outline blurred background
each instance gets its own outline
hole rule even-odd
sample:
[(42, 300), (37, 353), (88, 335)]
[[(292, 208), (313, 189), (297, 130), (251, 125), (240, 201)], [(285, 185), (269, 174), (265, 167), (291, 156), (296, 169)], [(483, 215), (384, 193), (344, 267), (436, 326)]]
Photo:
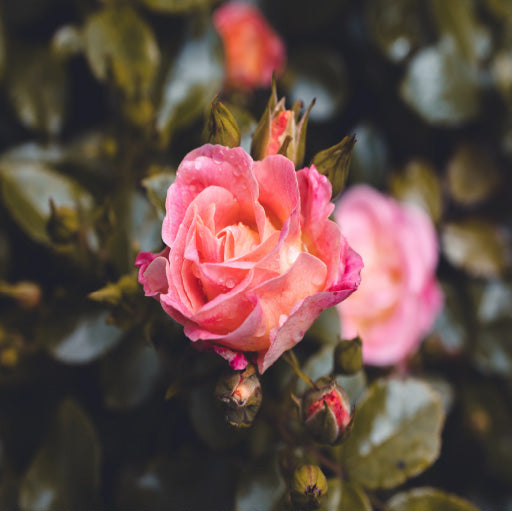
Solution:
[[(0, 509), (193, 509), (272, 508), (283, 492), (278, 476), (272, 477), (260, 463), (270, 448), (279, 444), (278, 435), (263, 420), (247, 433), (228, 432), (213, 403), (212, 386), (224, 362), (210, 354), (197, 355), (189, 347), (180, 329), (139, 289), (133, 264), (138, 250), (159, 250), (163, 198), (181, 158), (203, 142), (204, 116), (217, 93), (237, 120), (246, 150), (269, 97), (269, 88), (235, 89), (225, 82), (223, 47), (212, 23), (212, 12), (220, 3), (209, 0), (4, 0), (0, 5)], [(433, 466), (405, 486), (432, 485), (463, 496), (484, 509), (512, 509), (512, 280), (510, 247), (512, 222), (512, 2), (505, 0), (316, 0), (313, 5), (303, 0), (260, 1), (257, 5), (286, 45), (287, 63), (277, 82), (279, 96), (308, 105), (317, 98), (309, 119), (305, 162), (346, 135), (357, 134), (348, 184), (363, 182), (426, 209), (436, 226), (442, 255), (437, 273), (445, 294), (445, 306), (433, 330), (409, 364), (409, 371), (428, 380), (441, 392), (447, 414), (441, 454)], [(289, 368), (278, 362), (263, 378), (264, 396), (278, 400)], [(312, 333), (298, 348), (301, 361), (306, 361), (322, 347), (322, 337)], [(370, 380), (382, 371), (368, 370)]]

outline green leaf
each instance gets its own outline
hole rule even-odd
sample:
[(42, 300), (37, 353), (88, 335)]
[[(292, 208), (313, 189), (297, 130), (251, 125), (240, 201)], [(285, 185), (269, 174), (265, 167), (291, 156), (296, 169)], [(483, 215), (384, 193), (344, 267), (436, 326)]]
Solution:
[(423, 487), (414, 489), (396, 494), (388, 501), (387, 506), (388, 510), (403, 511), (401, 510), (419, 511), (423, 510), (436, 511), (447, 510), (445, 511), (468, 510), (478, 510), (473, 504), (462, 498), (431, 487)]
[(213, 387), (207, 383), (202, 386), (193, 390), (188, 399), (189, 416), (199, 438), (212, 450), (223, 450), (237, 443), (240, 439), (240, 431), (230, 427), (224, 417), (221, 409), (217, 403), (214, 394)]
[(352, 151), (356, 142), (355, 134), (351, 136), (346, 136), (337, 144), (325, 150), (319, 152), (313, 157), (312, 164), (315, 165), (320, 174), (325, 175), (329, 180), (332, 186), (332, 196), (333, 200), (340, 194), (344, 187), (349, 171)]
[(465, 382), (460, 382), (461, 398), (464, 413), (463, 424), (468, 427), (473, 435), (469, 440), (469, 445), (481, 451), (487, 468), (491, 475), (498, 475), (510, 485), (512, 481), (512, 412), (510, 406), (510, 399), (506, 391), (503, 381), (493, 381), (489, 379), (477, 381), (473, 379)]
[(143, 403), (154, 389), (162, 373), (162, 363), (155, 349), (146, 343), (143, 336), (138, 330), (129, 334), (116, 349), (111, 352), (102, 360), (101, 373), (101, 378), (105, 405), (111, 409), (122, 410), (136, 407)]
[(60, 310), (58, 322), (55, 318), (50, 318), (47, 324), (40, 325), (37, 330), (36, 338), (49, 352), (57, 360), (66, 364), (86, 364), (98, 358), (119, 343), (123, 334), (119, 328), (106, 324), (107, 313), (100, 311), (78, 316), (76, 312), (76, 306), (67, 310)]
[(348, 76), (342, 56), (328, 47), (316, 47), (309, 45), (307, 47), (291, 53), (286, 72), (281, 80), (284, 86), (292, 104), (298, 101), (305, 105), (309, 105), (315, 100), (314, 106), (309, 115), (309, 119), (314, 122), (320, 122), (330, 120), (340, 112), (348, 102), (349, 94)]
[(238, 125), (234, 117), (225, 105), (218, 100), (217, 96), (212, 102), (210, 112), (207, 117), (204, 129), (203, 138), (206, 142), (213, 144), (218, 144), (229, 147), (237, 147), (240, 145), (241, 135)]
[(146, 191), (149, 200), (155, 208), (160, 219), (164, 218), (166, 211), (165, 204), (168, 190), (174, 181), (176, 176), (175, 172), (158, 172), (147, 177), (142, 180), (142, 184)]
[(368, 497), (362, 488), (358, 485), (352, 482), (343, 481), (341, 499), (338, 510), (349, 510), (368, 511), (372, 510), (372, 506)]
[(7, 77), (7, 91), (19, 119), (27, 128), (41, 132), (51, 136), (56, 136), (62, 131), (67, 103), (68, 87), (66, 70), (60, 62), (45, 49), (40, 49), (33, 51), (19, 50), (13, 57), (13, 62), (8, 69)]
[(162, 96), (156, 118), (156, 128), (164, 145), (169, 141), (175, 130), (188, 124), (200, 116), (206, 110), (221, 87), (223, 79), (223, 69), (221, 61), (221, 54), (220, 43), (216, 34), (210, 29), (199, 37), (186, 40), (176, 59), (172, 64), (165, 79)]
[(235, 497), (235, 508), (242, 511), (251, 510), (274, 510), (286, 491), (286, 485), (279, 469), (278, 459), (275, 453), (269, 457), (252, 462), (245, 467), (240, 477)]
[(452, 0), (448, 2), (441, 0), (434, 0), (432, 4), (434, 15), (438, 25), (439, 32), (443, 35), (450, 37), (455, 43), (458, 51), (470, 64), (475, 64), (480, 60), (488, 56), (492, 48), (491, 35), (487, 27), (480, 23), (477, 15), (475, 2), (472, 0)]
[(478, 83), (476, 72), (468, 66), (460, 57), (456, 55), (445, 45), (425, 47), (413, 57), (400, 87), (400, 93), (403, 100), (427, 122), (433, 125), (448, 126), (452, 127), (461, 125), (476, 117), (479, 111), (480, 105)]
[(158, 249), (162, 246), (161, 229), (161, 223), (153, 206), (143, 194), (137, 192), (133, 195), (131, 203), (131, 230), (130, 234), (132, 243), (136, 247), (135, 254), (138, 250), (147, 251)]
[(390, 2), (386, 0), (370, 0), (366, 6), (366, 18), (370, 35), (384, 55), (394, 62), (401, 62), (415, 49), (426, 40), (426, 33), (424, 19), (424, 13), (421, 4), (416, 0), (394, 0)]
[(0, 161), (0, 191), (2, 200), (12, 217), (29, 236), (38, 242), (49, 244), (50, 242), (46, 229), (46, 225), (50, 216), (50, 197), (57, 206), (66, 206), (85, 213), (91, 210), (93, 205), (93, 200), (90, 194), (81, 186), (70, 178), (55, 171), (50, 167), (36, 161)]
[(512, 281), (505, 281), (494, 280), (479, 286), (476, 283), (473, 288), (478, 287), (474, 292), (476, 296), (477, 316), (479, 322), (486, 324), (500, 320), (512, 320)]
[(510, 376), (512, 372), (512, 345), (510, 337), (512, 330), (512, 320), (506, 320), (493, 323), (492, 325), (480, 326), (474, 338), (471, 352), (476, 365), (484, 372), (498, 375), (506, 378)]
[(92, 509), (98, 507), (98, 501), (100, 462), (100, 448), (98, 439), (93, 426), (82, 408), (70, 399), (62, 403), (57, 412), (56, 418), (44, 444), (34, 458), (22, 482), (20, 492), (20, 507), (25, 510)]
[(167, 458), (162, 454), (150, 460), (146, 467), (135, 471), (130, 467), (126, 468), (119, 479), (120, 483), (116, 493), (116, 509), (123, 510), (207, 510), (211, 509), (224, 510), (232, 510), (233, 483), (237, 476), (228, 456), (216, 456), (207, 450), (201, 449), (194, 444), (185, 444), (181, 441)]
[(422, 160), (411, 160), (405, 167), (402, 173), (392, 175), (390, 182), (390, 187), (392, 192), (399, 200), (416, 205), (422, 208), (427, 212), (434, 222), (438, 222), (441, 217), (443, 205), (442, 189), (440, 181), (433, 166), (429, 162)]
[(510, 248), (504, 233), (500, 228), (485, 220), (479, 219), (469, 219), (464, 221), (448, 223), (442, 227), (441, 238), (443, 253), (451, 264), (464, 270), (474, 276), (490, 278), (499, 276), (503, 273), (509, 262), (509, 257), (508, 253)]
[(486, 152), (479, 146), (467, 144), (463, 144), (458, 147), (456, 152), (448, 163), (447, 170), (447, 183), (449, 192), (452, 198), (460, 204), (469, 205), (480, 202), (489, 198), (496, 188), (500, 179), (500, 175), (499, 170), (492, 156)]
[(350, 179), (353, 182), (360, 182), (372, 185), (377, 188), (384, 188), (388, 174), (389, 161), (387, 147), (381, 132), (371, 125), (366, 123), (358, 124), (352, 131), (356, 134), (357, 143), (354, 147), (351, 160)]
[(371, 489), (393, 487), (420, 473), (435, 461), (439, 454), (441, 441), (440, 437), (444, 414), (440, 397), (428, 385), (416, 379), (390, 380), (377, 380), (369, 389), (357, 406), (353, 429), (343, 448), (342, 461), (351, 480)]
[(151, 90), (158, 68), (160, 60), (160, 52), (152, 28), (130, 6), (109, 4), (106, 8), (95, 13), (89, 17), (85, 25), (83, 33), (86, 56), (92, 71), (98, 80), (106, 81), (111, 77), (117, 87), (124, 91), (127, 97), (147, 96)]
[(186, 13), (208, 7), (219, 2), (219, 0), (139, 0), (140, 3), (155, 11), (160, 12), (174, 14)]

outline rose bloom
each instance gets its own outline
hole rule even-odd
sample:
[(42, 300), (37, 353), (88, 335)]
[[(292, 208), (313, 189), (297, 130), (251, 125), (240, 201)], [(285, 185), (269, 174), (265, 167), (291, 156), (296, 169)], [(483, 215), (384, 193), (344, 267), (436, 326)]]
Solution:
[(299, 342), (321, 311), (342, 301), (359, 286), (362, 260), (348, 245), (336, 224), (328, 219), (335, 206), (330, 202), (331, 190), (330, 182), (313, 167), (295, 171), (292, 161), (281, 155), (270, 156), (256, 162), (242, 149), (207, 144), (188, 153), (178, 168), (176, 179), (168, 190), (161, 236), (167, 247), (159, 254), (143, 252), (138, 255), (139, 279), (147, 295), (155, 297), (170, 316), (184, 325), (185, 333), (199, 349), (212, 349), (228, 360), (234, 369), (243, 369), (247, 364), (247, 357), (256, 360), (260, 372), (264, 372), (284, 352)]
[(444, 301), (439, 286), (434, 277), (438, 258), (438, 245), (435, 231), (430, 219), (423, 211), (412, 206), (400, 205), (394, 200), (365, 185), (358, 185), (348, 190), (337, 203), (335, 217), (348, 241), (362, 257), (365, 265), (362, 275), (363, 281), (357, 293), (338, 307), (341, 320), (342, 336), (346, 338), (361, 337), (364, 363), (375, 365), (387, 365), (399, 362), (417, 349), (423, 337), (430, 329)]
[(273, 72), (279, 73), (283, 69), (285, 62), (285, 48), (281, 39), (269, 25), (258, 9), (252, 5), (242, 2), (235, 1), (223, 5), (216, 10), (213, 17), (215, 27), (221, 37), (224, 47), (227, 72), (226, 83), (232, 87), (250, 89), (257, 87), (270, 85)]

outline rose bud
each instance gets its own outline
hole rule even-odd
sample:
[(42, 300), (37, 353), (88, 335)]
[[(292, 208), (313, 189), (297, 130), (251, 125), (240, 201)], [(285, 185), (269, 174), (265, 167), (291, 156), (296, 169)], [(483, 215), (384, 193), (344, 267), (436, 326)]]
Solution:
[(257, 87), (270, 85), (273, 71), (279, 72), (283, 69), (286, 57), (284, 44), (279, 36), (269, 25), (258, 9), (254, 6), (245, 2), (235, 1), (224, 4), (215, 11), (213, 18), (214, 25), (222, 40), (224, 48), (226, 65), (226, 85), (241, 89), (252, 89)]
[(318, 466), (314, 465), (304, 465), (294, 472), (291, 489), (291, 500), (296, 507), (302, 510), (316, 510), (320, 507), (322, 496), (326, 495), (328, 489), (326, 477)]
[(207, 142), (214, 144), (220, 144), (229, 147), (236, 147), (240, 145), (241, 135), (238, 125), (234, 117), (227, 107), (215, 97), (211, 104), (211, 108), (205, 124), (203, 135), (203, 139)]
[(351, 245), (362, 255), (365, 265), (363, 282), (355, 296), (338, 307), (341, 323), (341, 334), (343, 338), (361, 337), (364, 364), (382, 366), (399, 363), (417, 350), (423, 338), (431, 328), (443, 305), (443, 296), (436, 278), (436, 268), (439, 256), (438, 242), (435, 229), (429, 216), (419, 208), (402, 204), (366, 185), (358, 185), (350, 188), (339, 200), (335, 212), (335, 217)]
[(67, 244), (75, 240), (80, 228), (80, 223), (78, 213), (76, 210), (65, 206), (57, 207), (52, 199), (50, 199), (50, 216), (47, 222), (46, 228), (51, 240), (56, 244)]
[(222, 402), (227, 422), (234, 427), (243, 428), (251, 426), (261, 405), (262, 399), (261, 385), (254, 366), (250, 365), (243, 371), (232, 371), (223, 375), (217, 384), (215, 391), (216, 397)]
[(345, 339), (340, 341), (337, 345), (334, 352), (334, 372), (338, 374), (352, 375), (360, 370), (362, 366), (362, 343), (360, 338), (358, 337), (351, 339)]
[(281, 154), (293, 161), (296, 166), (300, 166), (304, 160), (306, 132), (309, 114), (315, 102), (312, 102), (303, 117), (299, 120), (299, 114), (302, 105), (300, 101), (295, 103), (292, 110), (285, 110), (285, 98), (277, 99), (275, 80), (272, 86), (272, 92), (265, 111), (257, 126), (252, 140), (251, 153), (255, 159), (260, 160), (269, 155)]
[(352, 411), (349, 399), (345, 391), (336, 381), (325, 378), (321, 378), (315, 383), (316, 389), (311, 389), (306, 392), (303, 398), (302, 405), (302, 413), (304, 425), (309, 432), (318, 442), (333, 445), (343, 441), (349, 433), (352, 416)]

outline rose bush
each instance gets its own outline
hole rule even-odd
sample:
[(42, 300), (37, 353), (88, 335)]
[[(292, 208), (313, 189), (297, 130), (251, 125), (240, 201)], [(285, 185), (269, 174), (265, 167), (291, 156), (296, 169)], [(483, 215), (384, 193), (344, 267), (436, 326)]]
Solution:
[(162, 228), (162, 238), (167, 247), (159, 254), (143, 252), (138, 255), (139, 279), (147, 295), (155, 297), (170, 316), (184, 325), (185, 333), (199, 348), (210, 347), (229, 361), (234, 369), (243, 369), (247, 363), (246, 355), (256, 360), (260, 372), (264, 372), (284, 352), (297, 344), (323, 309), (335, 305), (351, 294), (360, 284), (361, 257), (349, 247), (336, 224), (328, 219), (333, 209), (330, 182), (313, 167), (295, 172), (293, 162), (281, 155), (270, 156), (261, 161), (255, 161), (242, 149), (207, 144), (189, 153), (179, 166), (175, 181), (167, 191), (166, 214)]
[(231, 87), (250, 89), (257, 87), (270, 85), (273, 72), (279, 73), (283, 69), (286, 57), (284, 44), (279, 36), (270, 26), (257, 8), (247, 3), (234, 1), (223, 5), (215, 11), (213, 19), (215, 27), (222, 39), (224, 48), (226, 65), (226, 83)]
[(348, 241), (362, 257), (365, 265), (362, 283), (357, 294), (338, 306), (341, 321), (343, 338), (351, 338), (359, 335), (362, 340), (363, 359), (365, 363), (375, 365), (387, 365), (399, 362), (417, 348), (422, 338), (429, 330), (442, 305), (442, 295), (438, 284), (435, 279), (435, 271), (438, 259), (438, 246), (436, 234), (430, 218), (420, 209), (399, 204), (394, 200), (365, 185), (358, 185), (348, 190), (337, 203), (335, 217)]

